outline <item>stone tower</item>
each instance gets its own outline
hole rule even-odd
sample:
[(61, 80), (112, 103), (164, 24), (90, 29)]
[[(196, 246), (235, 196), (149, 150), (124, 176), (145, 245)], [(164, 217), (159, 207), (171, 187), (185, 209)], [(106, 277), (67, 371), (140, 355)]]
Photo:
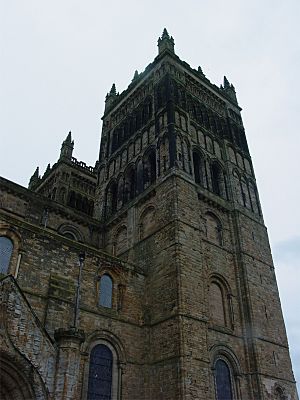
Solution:
[(234, 86), (224, 76), (224, 83), (220, 88), (211, 83), (205, 76), (200, 66), (196, 71), (174, 53), (174, 40), (165, 29), (158, 41), (159, 54), (142, 74), (136, 72), (132, 82), (123, 93), (117, 94), (114, 84), (106, 100), (99, 163), (97, 217), (106, 222), (106, 249), (113, 254), (141, 266), (147, 272), (143, 302), (146, 352), (145, 386), (149, 399), (272, 399), (295, 398), (295, 388), (287, 341), (267, 232), (263, 219), (253, 168)]
[(114, 83), (106, 97), (99, 159), (93, 167), (73, 157), (74, 144), (70, 132), (63, 143), (59, 159), (40, 176), (39, 168), (34, 172), (27, 189), (0, 177), (0, 397), (4, 399), (72, 400), (298, 400), (266, 227), (263, 220), (253, 168), (234, 86), (225, 78), (220, 88), (208, 81), (200, 67), (193, 69), (175, 54), (173, 39), (165, 29), (158, 41), (158, 55), (141, 74), (136, 71), (127, 89), (119, 94)]

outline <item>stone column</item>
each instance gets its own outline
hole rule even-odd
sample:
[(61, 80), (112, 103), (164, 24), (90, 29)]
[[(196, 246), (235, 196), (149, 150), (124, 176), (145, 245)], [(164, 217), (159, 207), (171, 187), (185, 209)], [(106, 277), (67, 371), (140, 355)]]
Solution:
[(57, 400), (80, 400), (80, 395), (78, 383), (80, 379), (80, 349), (81, 343), (85, 340), (85, 336), (83, 330), (72, 328), (67, 329), (60, 329), (56, 330), (54, 336), (58, 346), (57, 365), (55, 379), (55, 393), (54, 398)]

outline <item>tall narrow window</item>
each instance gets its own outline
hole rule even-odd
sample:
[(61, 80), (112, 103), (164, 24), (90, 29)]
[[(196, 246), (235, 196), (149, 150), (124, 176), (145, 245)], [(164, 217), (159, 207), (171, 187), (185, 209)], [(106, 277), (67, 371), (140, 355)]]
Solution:
[(213, 163), (211, 167), (211, 168), (212, 188), (213, 192), (218, 195), (221, 196), (221, 185), (222, 175), (222, 171), (218, 164), (214, 163)]
[(211, 321), (215, 324), (222, 326), (226, 326), (225, 312), (224, 305), (224, 301), (222, 291), (219, 285), (214, 282), (212, 282), (209, 291), (209, 295), (210, 315)]
[(110, 276), (105, 274), (101, 277), (100, 282), (100, 292), (99, 305), (103, 306), (104, 307), (111, 308), (112, 306), (112, 290), (113, 284), (112, 280)]
[(215, 372), (216, 392), (216, 400), (233, 400), (233, 394), (231, 382), (231, 375), (229, 367), (225, 361), (220, 359), (216, 362), (215, 368)]
[(0, 236), (0, 273), (5, 274), (7, 274), (9, 268), (10, 260), (12, 255), (13, 247), (13, 243), (8, 237), (4, 236)]
[(194, 168), (195, 182), (199, 184), (203, 184), (203, 161), (201, 158), (200, 154), (197, 152), (193, 152), (193, 162)]
[(90, 359), (88, 390), (87, 400), (112, 400), (112, 379), (113, 359), (113, 355), (111, 350), (107, 346), (100, 344), (94, 347), (91, 352)]

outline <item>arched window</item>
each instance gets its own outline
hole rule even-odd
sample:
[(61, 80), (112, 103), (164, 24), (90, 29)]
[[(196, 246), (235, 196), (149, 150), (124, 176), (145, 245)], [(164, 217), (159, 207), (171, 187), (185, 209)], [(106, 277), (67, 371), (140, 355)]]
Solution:
[(112, 293), (113, 283), (111, 277), (106, 274), (101, 277), (100, 282), (100, 288), (99, 305), (104, 307), (111, 308), (112, 306)]
[(124, 195), (124, 203), (125, 203), (131, 200), (135, 197), (136, 186), (135, 177), (135, 170), (133, 166), (131, 166), (127, 171), (125, 178)]
[(211, 212), (207, 212), (205, 216), (206, 218), (206, 235), (209, 240), (219, 245), (223, 245), (223, 232), (222, 225), (218, 218), (213, 214)]
[(194, 168), (195, 182), (203, 185), (204, 178), (203, 180), (204, 174), (204, 163), (202, 158), (199, 153), (200, 152), (194, 151), (193, 154), (193, 164)]
[(222, 326), (226, 326), (226, 318), (225, 313), (224, 300), (222, 290), (221, 288), (216, 282), (212, 282), (210, 286), (209, 293), (210, 319), (211, 317), (212, 322), (217, 324), (218, 325)]
[(115, 255), (117, 255), (117, 256), (127, 250), (127, 230), (126, 226), (122, 226), (118, 231), (115, 237)]
[(228, 365), (224, 360), (220, 359), (218, 359), (215, 365), (215, 382), (216, 396), (216, 400), (233, 400), (233, 395), (232, 384), (231, 373), (230, 369)]
[(143, 167), (143, 163), (141, 159), (137, 162), (137, 192), (138, 194), (142, 192), (144, 188), (144, 184)]
[(112, 351), (108, 347), (103, 344), (98, 344), (92, 349), (90, 357), (89, 379), (88, 386), (88, 391), (87, 400), (112, 400), (112, 390), (113, 356)]
[(155, 150), (151, 150), (144, 158), (144, 170), (143, 174), (144, 188), (146, 188), (156, 180), (156, 155)]
[(217, 163), (213, 163), (211, 167), (211, 171), (212, 187), (213, 192), (218, 195), (221, 196), (222, 192), (221, 186), (222, 178), (222, 171), (218, 164)]
[(13, 248), (13, 243), (8, 237), (4, 236), (0, 236), (0, 273), (3, 274), (7, 274), (8, 272), (10, 262), (12, 254)]
[(117, 193), (118, 189), (116, 183), (112, 181), (107, 189), (106, 198), (106, 206), (107, 216), (109, 216), (116, 212), (117, 208)]

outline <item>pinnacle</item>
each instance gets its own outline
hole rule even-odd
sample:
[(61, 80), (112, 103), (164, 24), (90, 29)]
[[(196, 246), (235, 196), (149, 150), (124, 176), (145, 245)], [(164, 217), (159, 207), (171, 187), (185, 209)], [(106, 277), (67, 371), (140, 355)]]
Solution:
[(170, 39), (169, 33), (168, 32), (166, 28), (164, 28), (162, 36), (162, 39)]
[(38, 165), (33, 175), (35, 177), (39, 177), (39, 168)]
[(71, 143), (72, 141), (71, 131), (70, 130), (67, 136), (65, 141)]
[(228, 80), (226, 76), (224, 76), (224, 85), (223, 83), (224, 87), (224, 88), (228, 88), (230, 85)]
[(116, 95), (116, 86), (114, 82), (112, 86), (109, 94), (112, 95)]

